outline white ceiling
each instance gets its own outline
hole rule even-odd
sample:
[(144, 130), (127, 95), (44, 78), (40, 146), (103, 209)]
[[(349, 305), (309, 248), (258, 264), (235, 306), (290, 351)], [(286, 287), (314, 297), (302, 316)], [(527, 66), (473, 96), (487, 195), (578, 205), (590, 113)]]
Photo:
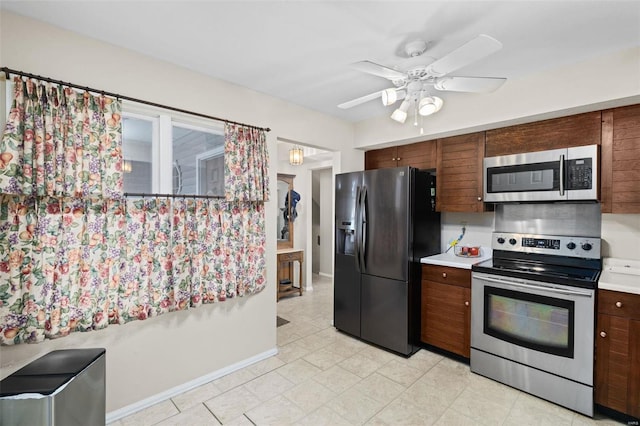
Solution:
[[(304, 1), (1, 1), (0, 8), (31, 17), (243, 86), (349, 121), (357, 121), (391, 113), (378, 100), (346, 110), (336, 108), (339, 103), (391, 86), (385, 79), (357, 72), (349, 65), (363, 59), (404, 70), (414, 63), (404, 55), (403, 48), (407, 41), (420, 37), (429, 42), (429, 48), (421, 59), (425, 64), (441, 57), (479, 34), (487, 34), (503, 42), (503, 49), (487, 58), (458, 71), (454, 75), (504, 77), (514, 79), (634, 46), (640, 46), (640, 1)], [(476, 94), (452, 97), (452, 102), (464, 102), (464, 96), (483, 96)], [(607, 84), (605, 74), (602, 80), (593, 84)], [(447, 102), (447, 93), (439, 95)]]

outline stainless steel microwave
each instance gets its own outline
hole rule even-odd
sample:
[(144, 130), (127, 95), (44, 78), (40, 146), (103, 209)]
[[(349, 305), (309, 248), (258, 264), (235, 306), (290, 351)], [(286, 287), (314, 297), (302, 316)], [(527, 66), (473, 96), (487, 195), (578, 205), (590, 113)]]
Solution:
[(574, 200), (581, 200), (598, 201), (598, 145), (592, 145), (569, 148), (484, 158), (484, 202), (492, 202), (553, 201)]

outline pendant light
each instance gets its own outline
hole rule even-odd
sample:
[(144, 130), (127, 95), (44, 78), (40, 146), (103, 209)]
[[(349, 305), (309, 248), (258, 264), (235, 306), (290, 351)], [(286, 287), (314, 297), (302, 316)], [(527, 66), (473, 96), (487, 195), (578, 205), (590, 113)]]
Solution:
[(303, 149), (300, 146), (296, 145), (294, 147), (290, 149), (289, 154), (289, 161), (290, 165), (302, 165), (304, 161), (304, 153)]

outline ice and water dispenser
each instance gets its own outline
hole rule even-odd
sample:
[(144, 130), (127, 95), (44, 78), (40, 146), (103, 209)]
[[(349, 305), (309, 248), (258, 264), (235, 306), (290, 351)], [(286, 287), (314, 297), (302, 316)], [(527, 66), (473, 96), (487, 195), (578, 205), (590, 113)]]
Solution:
[(354, 221), (348, 220), (343, 221), (338, 221), (337, 226), (336, 251), (337, 254), (350, 255), (355, 255), (355, 225)]

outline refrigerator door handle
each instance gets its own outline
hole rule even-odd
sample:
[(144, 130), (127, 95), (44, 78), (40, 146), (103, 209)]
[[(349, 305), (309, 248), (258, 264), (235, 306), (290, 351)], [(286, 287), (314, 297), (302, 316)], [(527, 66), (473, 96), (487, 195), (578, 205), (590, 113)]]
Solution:
[(360, 226), (361, 198), (362, 192), (360, 186), (358, 186), (356, 194), (355, 217), (355, 254), (354, 258), (357, 272), (361, 272), (360, 261), (360, 249), (361, 251), (360, 242)]
[(360, 260), (360, 264), (363, 270), (366, 268), (367, 227), (368, 208), (368, 204), (367, 187), (363, 186), (361, 198), (361, 235)]

